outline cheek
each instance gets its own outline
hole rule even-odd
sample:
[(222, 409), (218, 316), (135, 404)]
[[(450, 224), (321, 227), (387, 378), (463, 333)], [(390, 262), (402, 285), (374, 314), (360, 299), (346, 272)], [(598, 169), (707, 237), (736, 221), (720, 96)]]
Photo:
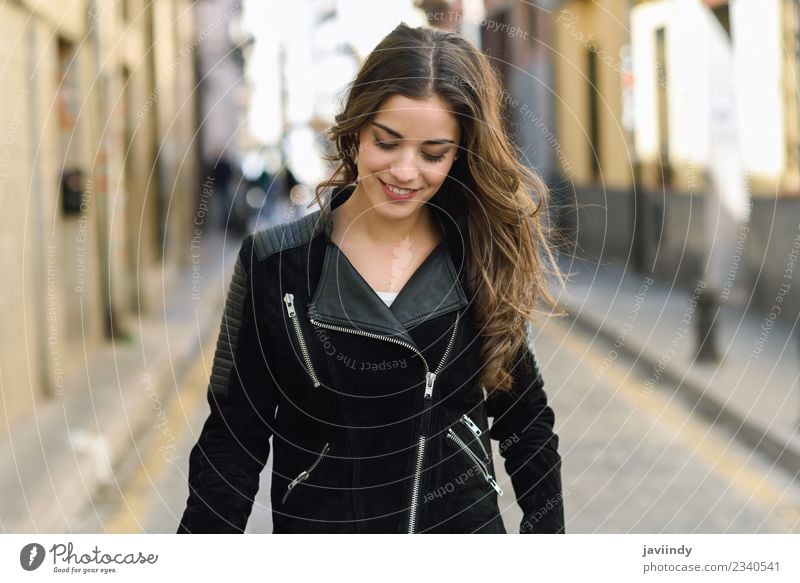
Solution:
[(448, 175), (451, 166), (443, 165), (442, 167), (434, 170), (428, 170), (423, 173), (425, 177), (427, 183), (432, 186), (440, 186), (444, 182)]
[(360, 169), (369, 171), (371, 173), (377, 172), (388, 166), (390, 162), (390, 156), (385, 152), (375, 147), (367, 147), (362, 152), (358, 160), (358, 165)]

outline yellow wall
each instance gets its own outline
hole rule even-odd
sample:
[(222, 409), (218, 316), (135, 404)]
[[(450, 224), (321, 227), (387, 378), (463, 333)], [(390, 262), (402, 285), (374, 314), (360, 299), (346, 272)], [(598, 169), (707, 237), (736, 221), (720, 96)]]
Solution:
[(32, 270), (23, 267), (36, 261), (30, 240), (33, 233), (27, 233), (27, 245), (23, 245), (29, 208), (28, 201), (32, 142), (35, 138), (30, 125), (32, 100), (28, 84), (28, 41), (25, 11), (7, 2), (0, 5), (0, 61), (4, 68), (2, 79), (4, 107), (0, 108), (0, 265), (5, 283), (0, 290), (0, 313), (2, 317), (2, 331), (0, 335), (0, 389), (3, 395), (2, 404), (4, 415), (0, 415), (0, 424), (6, 417), (13, 418), (26, 408), (31, 406), (35, 397), (29, 373), (34, 374), (33, 387), (37, 388), (36, 373), (39, 367), (39, 351), (37, 347), (41, 339), (36, 327), (28, 327), (25, 318), (35, 315), (36, 307), (28, 304), (28, 294), (35, 284)]
[(554, 14), (555, 38), (555, 74), (557, 109), (558, 139), (570, 163), (573, 179), (578, 185), (592, 182), (592, 167), (589, 142), (589, 110), (587, 56), (591, 46), (598, 56), (599, 138), (598, 150), (600, 157), (601, 180), (608, 188), (628, 188), (632, 183), (631, 165), (628, 159), (627, 137), (621, 121), (621, 74), (620, 49), (627, 40), (628, 15), (626, 0), (611, 0), (601, 3), (577, 1), (568, 2)]
[[(189, 0), (158, 1), (130, 0), (130, 22), (122, 22), (121, 3), (61, 0), (0, 3), (0, 82), (3, 88), (4, 107), (0, 109), (0, 269), (7, 282), (0, 290), (0, 389), (3, 395), (0, 426), (25, 414), (40, 400), (63, 395), (65, 376), (83, 353), (104, 341), (104, 258), (112, 257), (115, 315), (134, 323), (136, 291), (148, 296), (161, 290), (153, 278), (161, 272), (157, 259), (154, 152), (163, 141), (169, 149), (163, 161), (175, 199), (171, 212), (171, 251), (164, 266), (168, 270), (182, 261), (181, 252), (188, 254), (188, 229), (191, 222), (192, 181), (199, 168), (192, 147), (195, 131), (192, 54), (184, 56), (176, 68), (177, 39), (189, 46), (194, 32), (193, 7)], [(76, 124), (66, 141), (58, 121), (59, 37), (71, 42), (76, 53), (74, 61)], [(85, 195), (88, 211), (81, 215), (65, 216), (61, 209), (60, 178), (63, 167), (80, 167), (85, 173)], [(124, 120), (137, 112), (154, 92), (155, 82), (161, 82), (153, 109), (136, 127), (132, 143), (128, 143)], [(153, 15), (165, 41), (148, 51), (149, 28)], [(123, 65), (130, 71), (129, 108), (124, 107)], [(164, 79), (154, 79), (147, 62), (155, 57)], [(78, 254), (85, 269), (79, 283)], [(136, 246), (144, 255), (136, 265)], [(136, 17), (146, 7), (145, 17)]]

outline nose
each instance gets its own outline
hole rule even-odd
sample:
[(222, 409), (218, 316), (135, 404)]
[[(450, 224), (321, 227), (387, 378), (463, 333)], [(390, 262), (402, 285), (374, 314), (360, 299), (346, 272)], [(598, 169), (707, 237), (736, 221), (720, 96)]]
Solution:
[(409, 184), (414, 182), (419, 174), (419, 170), (414, 163), (413, 152), (409, 152), (401, 155), (390, 165), (390, 174), (398, 187), (404, 184)]

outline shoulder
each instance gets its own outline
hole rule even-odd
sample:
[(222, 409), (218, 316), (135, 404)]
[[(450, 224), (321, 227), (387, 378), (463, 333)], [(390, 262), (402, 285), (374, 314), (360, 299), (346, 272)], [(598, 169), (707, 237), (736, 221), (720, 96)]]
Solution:
[(314, 237), (323, 232), (325, 225), (320, 210), (296, 220), (272, 226), (261, 230), (252, 235), (252, 248), (257, 260), (262, 261), (279, 252), (299, 247), (309, 243)]

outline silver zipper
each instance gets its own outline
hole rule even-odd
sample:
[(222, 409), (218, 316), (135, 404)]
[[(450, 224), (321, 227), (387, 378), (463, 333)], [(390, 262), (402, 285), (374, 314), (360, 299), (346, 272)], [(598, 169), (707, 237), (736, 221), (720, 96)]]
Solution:
[(447, 436), (465, 453), (469, 456), (482, 472), (487, 483), (501, 496), (503, 495), (503, 491), (489, 471), (488, 468), (463, 441), (455, 432), (452, 427), (447, 429), (449, 430)]
[(281, 504), (283, 505), (291, 491), (299, 484), (308, 479), (315, 468), (316, 468), (323, 458), (328, 452), (330, 448), (327, 442), (318, 456), (312, 465), (307, 469), (302, 472), (290, 482), (284, 495)]
[(422, 467), (424, 458), (424, 454), (426, 439), (424, 435), (420, 435), (419, 439), (414, 479), (411, 498), (409, 524), (407, 534), (413, 534), (416, 524), (416, 510), (418, 502)]
[(480, 438), (482, 434), (482, 430), (465, 414), (460, 417), (461, 423), (465, 425), (472, 433), (475, 437), (475, 440), (479, 445), (483, 453), (486, 460), (491, 459), (487, 451)]
[[(330, 330), (358, 335), (373, 339), (387, 341), (407, 348), (419, 356), (425, 368), (425, 383), (424, 400), (426, 412), (432, 401), (434, 384), (437, 376), (441, 371), (453, 347), (459, 322), (459, 313), (457, 312), (450, 339), (439, 365), (434, 371), (430, 371), (430, 367), (421, 352), (411, 344), (402, 340), (389, 336), (381, 335), (370, 332), (324, 323), (314, 319), (310, 320), (313, 325)], [(419, 497), (419, 492), (426, 439), (423, 433), (419, 438), (414, 479), (412, 489), (408, 528), (408, 534), (414, 534), (416, 525), (417, 505)]]
[(312, 381), (315, 388), (321, 385), (315, 372), (313, 366), (301, 329), (294, 305), (294, 295), (290, 293), (286, 293), (283, 298), (288, 315), (293, 324), (296, 336), (303, 360), (305, 361), (307, 371)]
[(403, 346), (416, 353), (420, 358), (424, 366), (426, 373), (426, 382), (424, 396), (427, 399), (431, 399), (433, 394), (433, 387), (437, 376), (447, 359), (452, 349), (454, 342), (459, 320), (459, 315), (457, 314), (452, 333), (447, 347), (441, 361), (435, 370), (431, 373), (428, 363), (420, 351), (411, 344), (402, 340), (389, 336), (381, 335), (361, 330), (348, 328), (336, 325), (324, 323), (312, 318), (310, 322), (315, 326), (335, 331), (363, 336), (369, 338), (386, 341)]
[(426, 380), (430, 370), (428, 364), (424, 357), (414, 346), (407, 342), (393, 337), (381, 335), (361, 330), (348, 328), (337, 325), (324, 323), (312, 318), (310, 322), (315, 326), (339, 332), (348, 333), (363, 336), (368, 338), (386, 341), (403, 346), (416, 353), (421, 359), (424, 365), (426, 372)]

